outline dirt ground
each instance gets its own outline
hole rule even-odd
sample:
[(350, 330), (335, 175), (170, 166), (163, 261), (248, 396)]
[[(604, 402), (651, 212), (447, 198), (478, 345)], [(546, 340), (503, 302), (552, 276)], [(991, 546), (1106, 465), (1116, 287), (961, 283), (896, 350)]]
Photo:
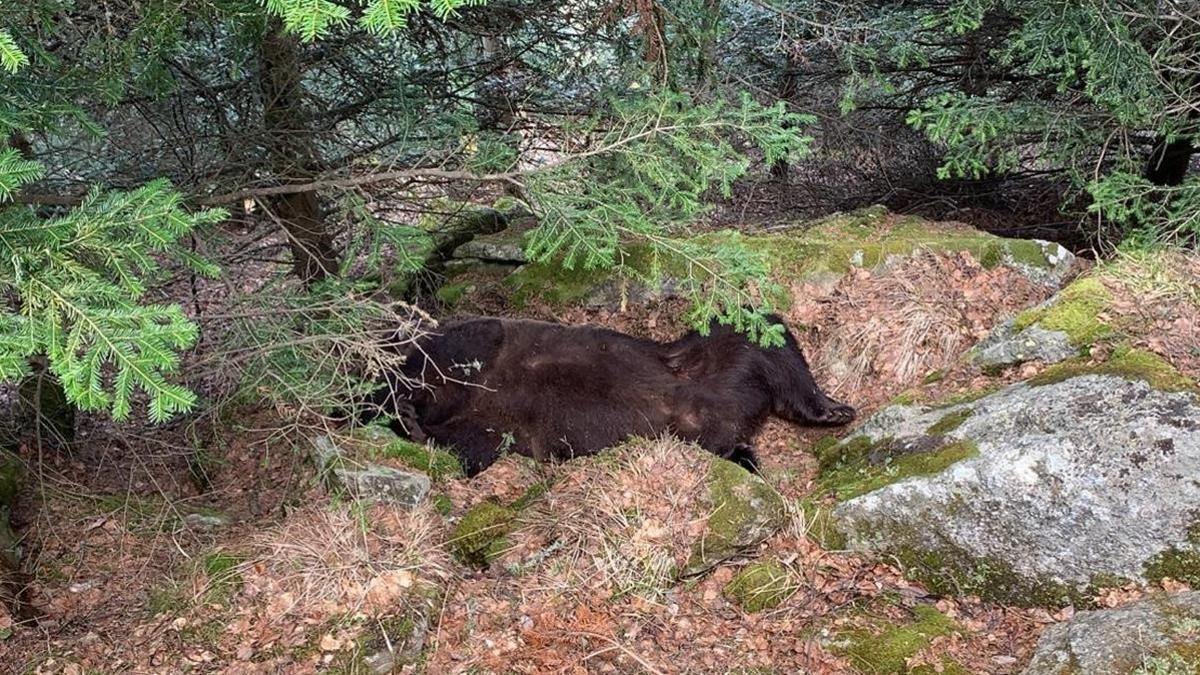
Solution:
[[(445, 487), (453, 507), (447, 517), (426, 506), (413, 512), (332, 502), (316, 482), (301, 439), (282, 433), (273, 412), (250, 409), (238, 415), (215, 437), (189, 440), (173, 427), (137, 433), (88, 418), (72, 451), (22, 451), (40, 487), (23, 494), (13, 519), (23, 538), (31, 620), (1, 616), (0, 662), (13, 673), (356, 672), (342, 657), (365, 637), (384, 632), (382, 622), (426, 583), (446, 587), (426, 636), (425, 673), (600, 673), (857, 672), (858, 664), (827, 646), (830, 632), (868, 618), (907, 621), (918, 606), (934, 606), (962, 629), (936, 638), (907, 664), (940, 673), (946, 656), (977, 673), (1019, 673), (1045, 625), (1068, 618), (1073, 610), (1026, 609), (931, 595), (887, 561), (822, 549), (798, 520), (740, 559), (653, 597), (542, 586), (545, 578), (513, 575), (504, 565), (472, 570), (450, 559), (445, 542), (450, 526), (469, 506), (489, 497), (515, 498), (546, 477), (571, 477), (572, 466), (548, 467), (509, 457), (474, 480), (453, 480)], [(962, 353), (1000, 321), (1050, 294), (1004, 266), (986, 270), (970, 256), (918, 256), (890, 275), (851, 274), (834, 289), (794, 288), (799, 301), (785, 317), (798, 333), (820, 382), (833, 394), (869, 414), (903, 391), (919, 386), (932, 398), (978, 387), (984, 376), (959, 362)], [(798, 499), (814, 490), (815, 461), (807, 449), (826, 432), (771, 421), (755, 439), (766, 480), (784, 497)], [(680, 301), (668, 300), (620, 312), (526, 306), (520, 315), (600, 324), (643, 336), (667, 339), (682, 333)], [(1141, 315), (1148, 330), (1138, 340), (1193, 376), (1200, 375), (1199, 355), (1162, 336), (1198, 330), (1197, 314), (1166, 295), (1158, 302), (1129, 302), (1120, 310)], [(798, 581), (791, 595), (775, 609), (747, 615), (721, 589), (745, 562), (767, 554), (783, 562)], [(1139, 596), (1138, 589), (1112, 589), (1099, 600), (1113, 606)], [(472, 311), (511, 312), (484, 291)], [(209, 530), (196, 521), (213, 508), (229, 522)], [(1039, 367), (1033, 365), (999, 374), (1000, 382), (1026, 378)], [(631, 478), (625, 491), (639, 495), (663, 488)], [(197, 479), (192, 452), (199, 442), (206, 457), (203, 480)]]

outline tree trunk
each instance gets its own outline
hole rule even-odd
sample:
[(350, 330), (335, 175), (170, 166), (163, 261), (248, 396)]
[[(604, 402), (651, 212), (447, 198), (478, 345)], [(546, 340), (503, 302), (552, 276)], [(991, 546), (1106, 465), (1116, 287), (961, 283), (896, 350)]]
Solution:
[[(314, 142), (313, 134), (304, 111), (303, 73), (299, 46), (295, 37), (287, 33), (278, 19), (272, 19), (260, 43), (260, 86), (263, 103), (263, 116), (267, 145), (273, 171), (285, 183), (304, 183), (312, 180), (320, 164)], [(339, 258), (316, 191), (306, 191), (290, 194), (280, 195), (270, 200), (268, 207), (288, 233), (293, 257), (293, 271), (300, 278), (310, 284), (337, 272)]]

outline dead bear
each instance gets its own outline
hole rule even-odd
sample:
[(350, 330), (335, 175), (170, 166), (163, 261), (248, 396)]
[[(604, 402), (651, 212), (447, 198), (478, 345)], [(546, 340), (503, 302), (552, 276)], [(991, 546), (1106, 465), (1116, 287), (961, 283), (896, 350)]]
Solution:
[(374, 410), (393, 417), (392, 428), (417, 440), (428, 439), (457, 453), (469, 477), (487, 468), (506, 450), (542, 460), (563, 460), (600, 451), (633, 436), (675, 435), (755, 471), (756, 459), (748, 442), (771, 414), (793, 422), (812, 425), (842, 425), (854, 420), (855, 410), (828, 397), (817, 385), (795, 338), (786, 328), (784, 346), (763, 348), (731, 328), (714, 321), (706, 337), (695, 330), (672, 342), (660, 343), (593, 326), (573, 326), (537, 321), (480, 317), (451, 321), (408, 348), (403, 380), (425, 382), (425, 387), (409, 389), (395, 376), (373, 396)]

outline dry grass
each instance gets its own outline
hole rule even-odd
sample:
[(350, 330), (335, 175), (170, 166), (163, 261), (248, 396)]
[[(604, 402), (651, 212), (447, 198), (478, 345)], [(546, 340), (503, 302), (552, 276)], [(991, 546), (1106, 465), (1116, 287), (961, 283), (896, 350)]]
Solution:
[(331, 613), (363, 614), (376, 616), (393, 612), (397, 606), (422, 587), (441, 587), (451, 575), (450, 557), (442, 544), (445, 537), (441, 520), (428, 505), (408, 512), (379, 505), (340, 504), (321, 508), (309, 508), (292, 514), (283, 524), (255, 538), (253, 559), (243, 565), (248, 587), (287, 600), (276, 607), (284, 616), (294, 608), (322, 607)]
[(815, 350), (815, 366), (833, 394), (842, 396), (854, 392), (867, 392), (883, 400), (918, 382), (927, 373), (950, 366), (1001, 319), (1045, 298), (1051, 292), (1004, 266), (986, 269), (966, 253), (951, 255), (926, 252), (918, 255), (893, 268), (877, 273), (859, 270), (845, 276), (833, 296), (811, 320), (830, 327)]
[(1135, 293), (1145, 302), (1178, 302), (1200, 307), (1200, 284), (1196, 283), (1200, 276), (1200, 255), (1190, 254), (1176, 250), (1150, 252), (1120, 252), (1116, 259), (1100, 267), (1096, 273), (1101, 279), (1114, 281)]
[[(533, 568), (545, 587), (560, 592), (599, 593), (606, 596), (637, 595), (652, 600), (669, 588), (690, 554), (690, 546), (702, 532), (707, 522), (707, 454), (697, 447), (672, 439), (635, 442), (617, 449), (604, 459), (566, 465), (549, 494), (521, 517), (521, 525), (513, 535), (514, 547), (504, 561), (513, 569)], [(545, 551), (546, 544), (554, 548), (548, 557)]]

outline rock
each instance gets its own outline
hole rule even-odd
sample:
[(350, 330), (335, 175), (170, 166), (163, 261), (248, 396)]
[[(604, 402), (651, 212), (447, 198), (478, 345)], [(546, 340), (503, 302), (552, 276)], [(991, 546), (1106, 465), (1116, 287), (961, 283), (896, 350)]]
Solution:
[(1073, 675), (1077, 673), (1092, 675), (1117, 675), (1195, 672), (1200, 663), (1200, 592), (1193, 591), (1174, 595), (1158, 594), (1116, 609), (1080, 612), (1068, 621), (1051, 626), (1042, 635), (1024, 675)]
[[(891, 405), (866, 421), (852, 438), (819, 450), (822, 470), (817, 482), (839, 498), (830, 520), (849, 548), (887, 552), (936, 589), (1025, 604), (1055, 604), (1068, 599), (1088, 601), (1089, 587), (1127, 580), (1200, 579), (1200, 465), (1200, 406), (1193, 391), (1162, 391), (1150, 383), (1182, 384), (1158, 371), (1101, 365), (1093, 375), (1063, 364), (1062, 374), (1011, 386), (971, 402), (944, 407)], [(1122, 358), (1146, 367), (1151, 359)]]
[(356, 499), (385, 501), (402, 506), (412, 507), (420, 503), (431, 490), (431, 479), (425, 474), (362, 461), (342, 452), (337, 442), (326, 434), (313, 439), (310, 453), (319, 471), (331, 488), (344, 491)]
[(230, 524), (230, 519), (226, 515), (215, 512), (207, 511), (205, 512), (195, 512), (186, 514), (183, 518), (184, 525), (190, 529), (202, 531), (212, 531), (226, 527)]
[(1025, 260), (1018, 257), (1010, 250), (1005, 263), (1017, 270), (1032, 280), (1054, 288), (1060, 287), (1069, 275), (1073, 273), (1077, 259), (1075, 255), (1057, 243), (1040, 240), (1028, 240), (1040, 247), (1041, 259)]
[(1050, 364), (1060, 362), (1078, 354), (1079, 350), (1071, 344), (1069, 337), (1065, 332), (1045, 329), (1035, 324), (1019, 331), (1014, 326), (1016, 320), (1010, 319), (1000, 325), (970, 352), (969, 357), (973, 362), (985, 368), (992, 367), (1003, 367), (1035, 360)]
[(682, 571), (681, 577), (699, 574), (761, 542), (782, 528), (785, 522), (785, 510), (781, 496), (760, 478), (734, 463), (722, 459), (712, 458), (709, 473), (709, 494), (713, 507), (703, 534), (693, 546), (689, 561)]
[(453, 256), (456, 260), (471, 259), (490, 262), (510, 263), (515, 265), (522, 264), (528, 261), (521, 240), (494, 236), (488, 236), (478, 237), (461, 245), (455, 249)]

